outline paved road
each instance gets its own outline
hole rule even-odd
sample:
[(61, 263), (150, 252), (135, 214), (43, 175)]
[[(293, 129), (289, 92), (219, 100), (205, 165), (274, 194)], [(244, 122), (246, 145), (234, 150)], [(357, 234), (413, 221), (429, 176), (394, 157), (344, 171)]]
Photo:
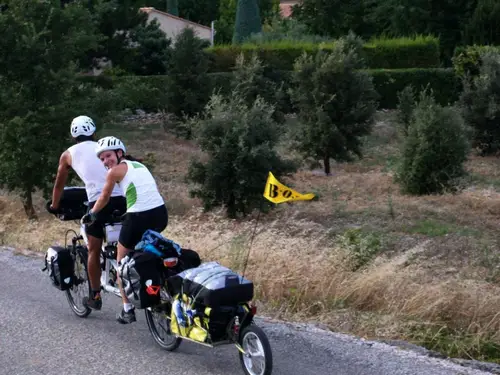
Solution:
[[(131, 325), (121, 325), (115, 322), (115, 313), (120, 307), (120, 300), (109, 294), (105, 295), (103, 311), (94, 312), (86, 319), (77, 318), (69, 308), (65, 296), (50, 285), (47, 276), (39, 271), (41, 259), (13, 254), (9, 251), (0, 249), (0, 374), (18, 375), (103, 374), (160, 374), (211, 375), (243, 374), (235, 348), (231, 346), (212, 349), (184, 341), (175, 353), (163, 351), (156, 345), (150, 335), (142, 312), (138, 314), (138, 321)], [(490, 374), (457, 365), (447, 361), (428, 357), (379, 343), (367, 342), (346, 336), (297, 325), (259, 321), (269, 337), (274, 353), (274, 374), (327, 375), (427, 375)]]

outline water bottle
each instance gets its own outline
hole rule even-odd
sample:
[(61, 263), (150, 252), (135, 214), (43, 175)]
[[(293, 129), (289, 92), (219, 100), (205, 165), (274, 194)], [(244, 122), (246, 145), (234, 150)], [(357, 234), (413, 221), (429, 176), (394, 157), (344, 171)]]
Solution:
[(186, 309), (186, 317), (187, 315), (189, 325), (192, 325), (194, 322), (194, 318), (196, 314), (196, 310), (192, 309)]
[(179, 300), (175, 300), (172, 305), (173, 310), (178, 322), (179, 326), (186, 327), (186, 321), (184, 317), (183, 310), (182, 308)]

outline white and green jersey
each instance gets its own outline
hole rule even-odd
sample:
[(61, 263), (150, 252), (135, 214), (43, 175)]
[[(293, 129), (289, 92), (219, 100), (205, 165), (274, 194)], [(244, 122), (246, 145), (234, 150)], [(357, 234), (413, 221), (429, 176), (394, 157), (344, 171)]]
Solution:
[(127, 172), (122, 180), (118, 184), (126, 198), (127, 208), (127, 212), (143, 212), (155, 208), (164, 204), (164, 201), (158, 190), (156, 183), (150, 172), (141, 162), (125, 160), (120, 163), (126, 163), (128, 167)]

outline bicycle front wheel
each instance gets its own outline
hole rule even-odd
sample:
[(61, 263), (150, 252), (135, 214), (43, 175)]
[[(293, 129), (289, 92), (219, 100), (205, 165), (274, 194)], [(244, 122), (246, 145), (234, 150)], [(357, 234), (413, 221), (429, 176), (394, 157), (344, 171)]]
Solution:
[(90, 296), (91, 290), (90, 281), (89, 281), (87, 265), (87, 256), (86, 251), (78, 249), (72, 254), (74, 262), (74, 270), (75, 280), (74, 284), (70, 289), (66, 290), (66, 296), (71, 309), (78, 317), (85, 318), (91, 313), (91, 309), (83, 304), (83, 297), (87, 297)]

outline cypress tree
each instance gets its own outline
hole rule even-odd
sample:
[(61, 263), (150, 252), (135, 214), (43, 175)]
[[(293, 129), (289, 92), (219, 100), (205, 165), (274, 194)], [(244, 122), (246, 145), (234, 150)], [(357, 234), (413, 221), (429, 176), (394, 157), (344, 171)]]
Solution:
[(233, 36), (233, 43), (236, 44), (240, 43), (247, 38), (253, 33), (260, 33), (262, 30), (261, 17), (260, 19), (259, 7), (256, 0), (238, 0), (237, 10), (236, 15), (235, 28)]

